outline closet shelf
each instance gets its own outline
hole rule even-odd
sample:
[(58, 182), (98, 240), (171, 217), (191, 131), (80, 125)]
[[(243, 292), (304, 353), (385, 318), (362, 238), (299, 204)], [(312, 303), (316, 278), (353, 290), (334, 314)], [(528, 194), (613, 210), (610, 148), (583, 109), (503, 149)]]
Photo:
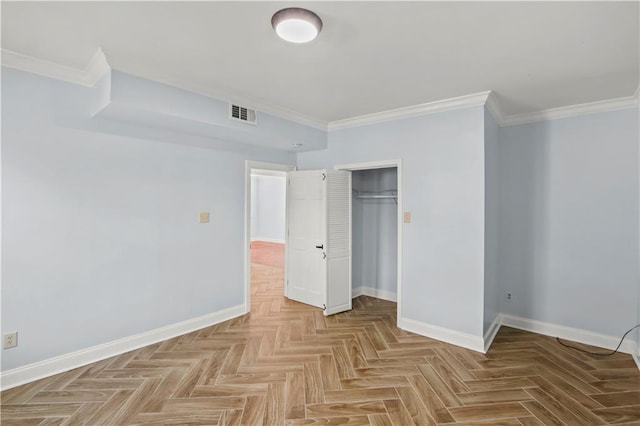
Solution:
[(375, 192), (361, 193), (355, 190), (353, 190), (356, 199), (392, 199), (397, 200), (397, 194), (392, 193), (396, 191), (389, 190), (381, 192)]

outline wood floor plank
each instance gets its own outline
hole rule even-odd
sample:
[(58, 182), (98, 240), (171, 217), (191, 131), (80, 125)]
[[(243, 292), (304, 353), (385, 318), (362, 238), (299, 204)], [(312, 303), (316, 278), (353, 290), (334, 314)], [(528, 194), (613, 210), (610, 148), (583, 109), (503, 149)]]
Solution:
[(390, 400), (385, 400), (384, 405), (389, 416), (393, 424), (400, 425), (408, 426), (415, 425), (412, 418), (410, 414), (400, 399), (392, 399)]
[(520, 424), (524, 426), (545, 426), (545, 424), (536, 417), (532, 416), (530, 417), (522, 417), (517, 419)]
[[(90, 403), (85, 403), (75, 412), (63, 422), (63, 425), (68, 426), (89, 424), (87, 420), (94, 416), (98, 411), (105, 403), (99, 402), (88, 402)], [(1, 420), (0, 424), (2, 424)]]
[(545, 425), (564, 425), (565, 423), (563, 422), (542, 404), (535, 400), (531, 401), (527, 401), (522, 403), (523, 406), (541, 422)]
[(367, 402), (341, 403), (333, 403), (311, 404), (307, 405), (306, 408), (307, 417), (323, 417), (346, 416), (351, 416), (373, 414), (382, 414), (387, 412), (384, 404), (380, 401), (369, 401)]
[(316, 425), (329, 426), (361, 426), (370, 425), (367, 415), (361, 415), (359, 416), (344, 416), (320, 418), (311, 418), (287, 420), (285, 425), (290, 426), (312, 426)]
[(304, 378), (304, 372), (292, 372), (290, 373), (286, 373), (286, 385), (285, 418), (288, 419), (297, 419), (305, 417), (305, 401)]
[(322, 379), (319, 364), (317, 363), (304, 363), (304, 377), (305, 399), (306, 404), (315, 404), (324, 402), (324, 395), (322, 383)]
[(149, 378), (137, 389), (130, 396), (114, 414), (109, 420), (113, 424), (127, 424), (137, 415), (140, 410), (154, 394), (163, 379), (159, 378)]
[[(616, 392), (604, 394), (591, 395), (593, 396), (591, 397), (601, 403), (605, 407), (616, 407), (625, 406), (640, 405), (640, 390), (631, 391)], [(640, 382), (638, 384), (640, 387)]]
[(123, 389), (115, 391), (111, 398), (104, 403), (94, 414), (90, 416), (86, 422), (89, 425), (98, 425), (109, 424), (109, 421), (131, 396), (136, 391), (131, 389)]
[(166, 402), (162, 410), (164, 412), (170, 413), (183, 412), (194, 412), (200, 410), (223, 410), (244, 409), (246, 401), (246, 397), (204, 397), (200, 398), (191, 398), (171, 399)]
[(453, 407), (462, 405), (461, 401), (456, 394), (435, 371), (431, 365), (420, 365), (416, 367), (425, 378), (447, 408), (448, 407)]
[(202, 410), (197, 412), (167, 413), (141, 413), (136, 416), (131, 424), (158, 425), (217, 425), (222, 415), (222, 411), (210, 411)]
[(415, 376), (409, 376), (408, 379), (415, 391), (431, 415), (437, 423), (449, 423), (454, 422), (454, 419), (432, 387), (422, 375), (417, 375)]
[(507, 377), (507, 378), (480, 380), (465, 381), (464, 383), (467, 388), (469, 388), (469, 391), (496, 390), (523, 389), (522, 388), (534, 387), (538, 386), (527, 377), (517, 377), (513, 378)]
[(92, 425), (149, 424), (265, 425), (302, 424), (327, 425), (358, 425), (465, 424), (469, 425), (640, 424), (640, 372), (630, 356), (620, 353), (604, 358), (585, 354), (560, 346), (553, 338), (502, 326), (487, 354), (478, 353), (396, 328), (397, 308), (395, 303), (365, 296), (353, 300), (353, 310), (325, 318), (322, 310), (284, 298), (284, 268), (267, 264), (252, 264), (251, 313), (0, 393), (0, 423), (9, 425), (36, 424)]
[(511, 402), (507, 403), (487, 404), (477, 406), (472, 406), (454, 407), (449, 409), (452, 416), (458, 421), (464, 422), (479, 421), (493, 421), (501, 419), (523, 417), (528, 415), (529, 413), (520, 403)]
[(226, 385), (212, 385), (196, 386), (190, 397), (196, 398), (209, 397), (237, 397), (253, 395), (266, 394), (270, 383), (246, 383), (248, 384)]
[(355, 378), (355, 373), (353, 367), (349, 358), (348, 353), (343, 343), (339, 345), (332, 346), (332, 350), (333, 354), (335, 360), (339, 378)]
[(533, 398), (556, 416), (563, 422), (569, 424), (583, 424), (564, 404), (546, 393), (546, 392), (539, 388), (531, 388), (526, 390)]
[(496, 390), (480, 391), (465, 393), (461, 393), (457, 395), (460, 401), (465, 405), (474, 405), (487, 404), (501, 402), (513, 402), (531, 400), (531, 396), (522, 389), (510, 389), (508, 390)]
[(436, 422), (412, 387), (397, 387), (396, 391), (410, 416), (413, 422), (418, 426), (436, 425)]
[(257, 425), (262, 424), (265, 411), (265, 396), (261, 395), (256, 395), (252, 396), (248, 396), (246, 399), (246, 403), (243, 409), (243, 414), (241, 420), (241, 424), (250, 425)]
[(2, 405), (2, 412), (1, 414), (3, 423), (9, 420), (29, 418), (44, 417), (70, 416), (83, 405), (80, 403), (68, 403), (64, 404), (59, 403), (55, 404), (6, 404)]
[(268, 386), (265, 402), (265, 411), (263, 421), (263, 425), (280, 425), (284, 424), (285, 418), (285, 383), (270, 383)]
[(383, 387), (410, 386), (409, 382), (406, 376), (400, 375), (395, 376), (391, 375), (389, 376), (373, 377), (350, 379), (341, 379), (340, 382), (341, 389), (364, 389), (374, 387)]
[(391, 366), (393, 367), (368, 368), (354, 369), (354, 375), (358, 378), (362, 378), (384, 376), (407, 375), (407, 376), (420, 374), (415, 366)]
[(608, 380), (589, 383), (594, 387), (598, 389), (601, 393), (606, 392), (633, 391), (640, 388), (640, 380), (634, 379), (616, 379), (614, 380)]
[(393, 424), (388, 414), (376, 414), (372, 415), (369, 415), (368, 418), (369, 424), (372, 426), (393, 426)]
[(322, 384), (324, 390), (335, 390), (340, 389), (340, 381), (337, 368), (332, 355), (330, 354), (323, 354), (319, 356)]
[(640, 406), (634, 405), (635, 406), (621, 407), (597, 409), (593, 412), (606, 421), (612, 424), (632, 423), (636, 424), (640, 424)]
[[(591, 425), (603, 424), (602, 419), (592, 413), (593, 412), (575, 400), (571, 394), (564, 391), (551, 383), (545, 378), (541, 376), (537, 376), (530, 379), (540, 387), (538, 388), (532, 388), (526, 392), (533, 395), (532, 391), (537, 395), (539, 395), (543, 392), (562, 404), (565, 409), (569, 410), (578, 421), (584, 424), (593, 424)], [(575, 396), (584, 396), (578, 391)], [(537, 396), (535, 398), (542, 402)]]
[(370, 387), (365, 389), (356, 389), (325, 391), (325, 399), (327, 403), (340, 402), (350, 402), (371, 401), (389, 399), (395, 399), (400, 398), (393, 387), (377, 388)]
[(230, 409), (228, 410), (224, 410), (218, 423), (218, 425), (223, 426), (240, 426), (243, 414), (243, 409)]
[(81, 390), (75, 391), (57, 390), (55, 391), (42, 391), (33, 396), (28, 403), (30, 404), (63, 403), (71, 401), (80, 403), (91, 402), (104, 402), (111, 397), (114, 391), (110, 390)]

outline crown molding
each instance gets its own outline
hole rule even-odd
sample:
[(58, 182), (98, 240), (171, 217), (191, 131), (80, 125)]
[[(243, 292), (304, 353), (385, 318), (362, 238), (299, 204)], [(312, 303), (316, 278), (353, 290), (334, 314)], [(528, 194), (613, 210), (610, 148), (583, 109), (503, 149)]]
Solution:
[(262, 101), (248, 97), (238, 96), (220, 87), (212, 88), (183, 81), (170, 81), (160, 78), (150, 77), (125, 68), (117, 67), (118, 70), (131, 75), (190, 92), (253, 109), (260, 113), (264, 113), (310, 127), (325, 131), (327, 131), (328, 125), (327, 121), (315, 118), (275, 104)]
[[(85, 69), (78, 69), (4, 49), (0, 49), (2, 65), (11, 68), (87, 87), (93, 87), (105, 72), (112, 70), (103, 51), (99, 48)], [(139, 77), (144, 78), (163, 84), (220, 100), (233, 102), (261, 112), (321, 130), (327, 131), (327, 122), (291, 110), (277, 105), (269, 104), (252, 99), (239, 97), (221, 90), (216, 90), (188, 84), (183, 84), (156, 79), (118, 68), (122, 71)]]
[(85, 69), (78, 69), (4, 49), (1, 50), (1, 55), (2, 65), (7, 67), (64, 81), (88, 87), (94, 86), (101, 76), (110, 70), (110, 68), (102, 49), (99, 48), (94, 55)]
[[(254, 99), (238, 97), (222, 89), (213, 89), (184, 82), (171, 82), (140, 75), (122, 68), (122, 71), (163, 84), (221, 100), (230, 101), (267, 114), (324, 131), (331, 131), (436, 113), (477, 106), (485, 105), (500, 127), (504, 127), (572, 117), (638, 107), (640, 94), (640, 85), (636, 88), (635, 93), (631, 96), (555, 108), (529, 113), (507, 115), (503, 113), (495, 96), (491, 90), (458, 97), (441, 100), (328, 122), (305, 115), (281, 106)], [(112, 69), (100, 47), (84, 69), (78, 69), (4, 49), (0, 49), (2, 65), (11, 68), (92, 88), (102, 76)]]
[(635, 94), (631, 96), (574, 105), (549, 109), (531, 113), (520, 114), (504, 116), (500, 125), (502, 127), (518, 125), (551, 120), (575, 117), (590, 114), (607, 112), (631, 108), (638, 107), (639, 103), (638, 98), (638, 90)]
[(389, 110), (355, 117), (347, 119), (329, 122), (328, 127), (329, 131), (380, 123), (388, 121), (413, 117), (434, 113), (442, 112), (482, 105), (486, 103), (491, 91), (486, 91), (478, 93), (442, 100), (417, 105)]
[(485, 106), (500, 127), (505, 127), (505, 117), (500, 108), (494, 92), (491, 92), (489, 95), (485, 104)]

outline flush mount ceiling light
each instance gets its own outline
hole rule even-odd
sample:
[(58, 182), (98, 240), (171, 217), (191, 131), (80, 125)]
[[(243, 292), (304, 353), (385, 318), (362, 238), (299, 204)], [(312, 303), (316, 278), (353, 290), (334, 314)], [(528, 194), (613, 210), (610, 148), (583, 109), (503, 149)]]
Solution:
[(314, 12), (301, 8), (285, 8), (275, 13), (271, 20), (272, 25), (278, 36), (287, 41), (295, 43), (306, 43), (316, 38), (322, 28), (322, 21)]

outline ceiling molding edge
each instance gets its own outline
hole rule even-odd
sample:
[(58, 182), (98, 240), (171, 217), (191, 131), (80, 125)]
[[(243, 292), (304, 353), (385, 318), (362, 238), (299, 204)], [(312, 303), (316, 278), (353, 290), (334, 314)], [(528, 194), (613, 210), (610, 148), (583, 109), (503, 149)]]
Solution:
[(123, 68), (118, 68), (118, 70), (128, 74), (172, 87), (215, 99), (220, 101), (227, 102), (256, 110), (259, 113), (263, 113), (267, 114), (320, 130), (327, 131), (328, 122), (320, 119), (315, 118), (275, 104), (260, 101), (260, 100), (235, 95), (229, 91), (218, 87), (213, 89), (195, 84), (191, 84), (184, 82), (170, 82), (163, 79), (149, 77)]
[[(488, 91), (441, 100), (328, 122), (311, 117), (283, 107), (230, 95), (221, 96), (222, 92), (214, 93), (210, 90), (199, 87), (191, 87), (159, 80), (152, 80), (157, 82), (220, 100), (236, 102), (264, 113), (324, 131), (331, 131), (436, 113), (477, 106), (485, 105), (500, 127), (504, 127), (579, 116), (589, 114), (620, 110), (639, 106), (640, 84), (632, 96), (592, 102), (548, 109), (530, 113), (507, 115), (503, 114), (495, 95)], [(103, 51), (100, 47), (84, 69), (78, 69), (4, 49), (0, 49), (1, 61), (3, 66), (87, 87), (93, 87), (102, 76), (111, 69)]]
[[(1, 62), (3, 66), (87, 87), (93, 87), (104, 73), (112, 70), (103, 51), (100, 47), (94, 55), (85, 69), (78, 69), (5, 49), (0, 49)], [(321, 130), (326, 131), (328, 123), (282, 107), (271, 105), (248, 99), (244, 99), (231, 95), (221, 96), (203, 88), (197, 87), (193, 88), (186, 85), (178, 85), (163, 80), (151, 79), (145, 76), (137, 75), (139, 77), (148, 79), (163, 84), (217, 99), (226, 102), (233, 102), (257, 110), (257, 111)]]
[(94, 55), (85, 69), (79, 69), (70, 67), (5, 49), (0, 50), (2, 65), (4, 66), (39, 75), (80, 85), (87, 87), (93, 87), (102, 75), (111, 69), (101, 48), (99, 48)]
[(596, 113), (601, 113), (637, 107), (639, 106), (638, 93), (636, 90), (636, 94), (631, 96), (612, 99), (592, 102), (561, 107), (544, 110), (532, 113), (503, 116), (501, 127), (511, 126), (574, 117)]
[(359, 116), (351, 118), (329, 122), (327, 130), (331, 131), (380, 123), (393, 120), (409, 118), (428, 114), (448, 111), (476, 106), (484, 105), (489, 97), (491, 91), (487, 91), (478, 93), (411, 106), (405, 107)]
[(489, 111), (497, 123), (499, 127), (505, 127), (505, 117), (501, 110), (495, 94), (494, 92), (490, 92), (490, 93), (485, 104), (485, 106)]

